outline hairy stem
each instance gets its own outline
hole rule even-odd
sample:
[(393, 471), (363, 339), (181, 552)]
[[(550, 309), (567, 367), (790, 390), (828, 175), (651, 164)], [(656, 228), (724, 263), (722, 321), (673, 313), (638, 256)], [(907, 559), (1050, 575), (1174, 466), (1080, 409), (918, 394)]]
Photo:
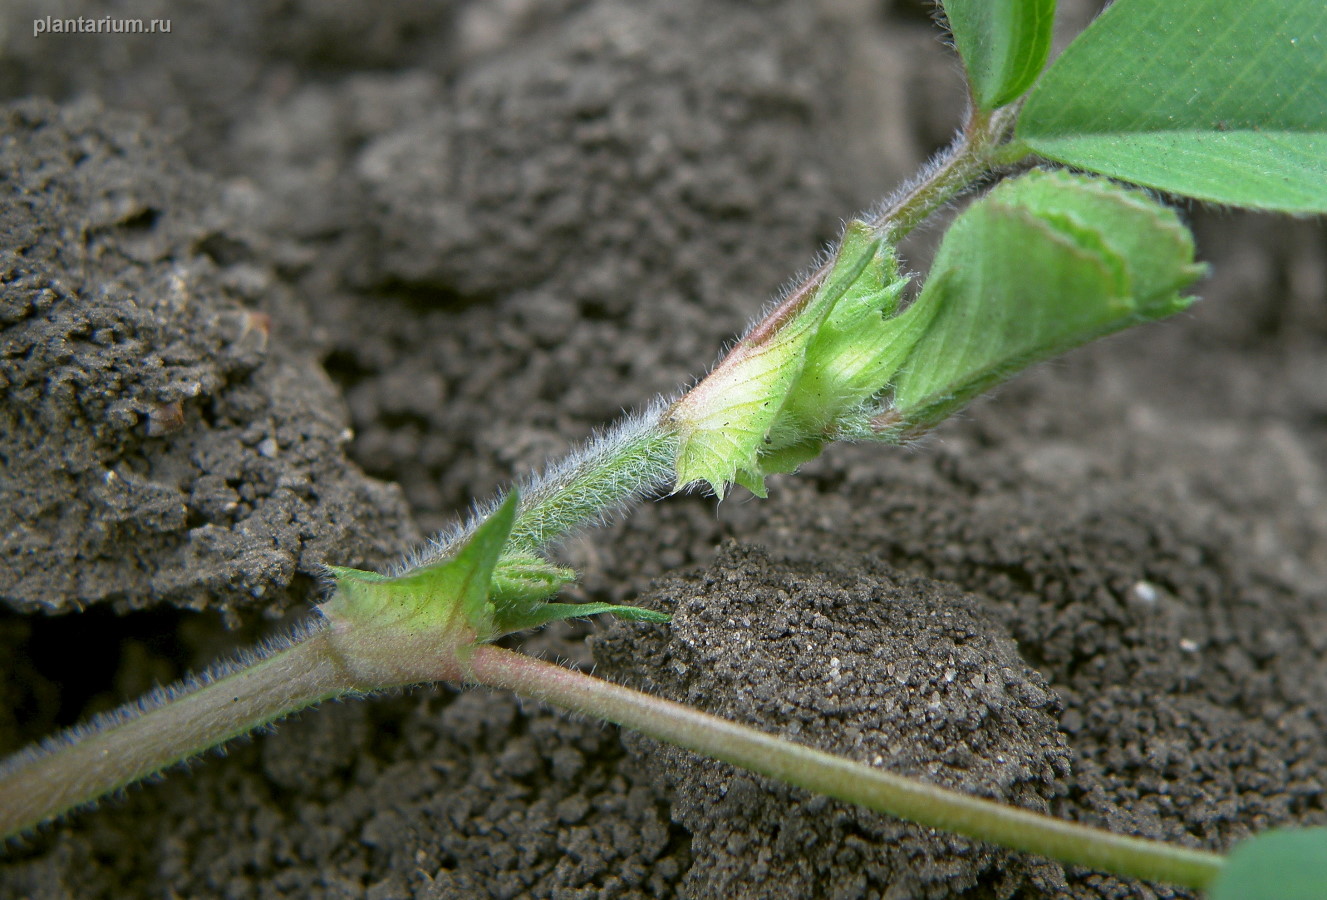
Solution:
[(930, 162), (914, 180), (897, 191), (868, 222), (887, 243), (895, 244), (931, 215), (963, 194), (1002, 165), (1007, 165), (1027, 155), (1027, 149), (1022, 147), (1012, 160), (1003, 152), (1021, 104), (985, 113), (974, 106), (970, 110), (963, 131), (949, 148)]
[[(641, 414), (624, 419), (557, 464), (518, 485), (521, 500), (509, 545), (510, 554), (535, 554), (570, 533), (593, 523), (667, 486), (676, 475), (677, 433), (667, 425), (667, 408), (657, 404)], [(989, 113), (973, 108), (959, 137), (911, 183), (900, 190), (870, 217), (869, 223), (886, 242), (896, 243), (928, 216), (978, 183), (998, 166), (1021, 159), (1027, 151), (1002, 155), (1018, 110), (1015, 105)], [(759, 344), (793, 318), (809, 303), (833, 266), (832, 258), (807, 276), (745, 334), (742, 344)], [(464, 527), (437, 536), (430, 545), (397, 568), (398, 575), (447, 557), (497, 505), (496, 501), (480, 509)]]
[(475, 682), (616, 723), (662, 740), (794, 785), (928, 826), (1128, 877), (1167, 882), (1201, 889), (1213, 883), (1224, 862), (1215, 854), (1117, 834), (1056, 819), (902, 777), (778, 738), (691, 708), (489, 645), (477, 647), (461, 663), (450, 653), (420, 666), (418, 677), (394, 674), (381, 684), (368, 683), (349, 643), (338, 641), (336, 631), (321, 624), (260, 661), (119, 712), (7, 761), (0, 773), (0, 838), (13, 836), (296, 711), (333, 697), (435, 678), (457, 681), (461, 670)]
[(660, 407), (643, 415), (624, 420), (545, 473), (520, 486), (520, 503), (509, 544), (511, 552), (535, 553), (568, 534), (669, 485), (674, 472), (677, 443), (676, 433), (660, 424)]
[(564, 668), (487, 645), (476, 650), (468, 662), (470, 674), (477, 682), (620, 724), (656, 738), (791, 784), (926, 826), (1121, 875), (1203, 889), (1212, 883), (1223, 867), (1223, 859), (1216, 854), (1118, 834), (1057, 819), (906, 778), (775, 737), (668, 700), (647, 695)]
[[(962, 195), (999, 168), (1015, 164), (1031, 153), (1026, 147), (1007, 143), (1021, 104), (1016, 104), (988, 113), (972, 107), (963, 130), (949, 147), (927, 164), (923, 171), (884, 202), (866, 221), (887, 244), (895, 245), (930, 215)], [(746, 333), (743, 344), (759, 344), (802, 311), (833, 267), (832, 257), (786, 291), (783, 299)], [(1015, 145), (1013, 152), (1005, 151)]]
[[(677, 433), (662, 422), (664, 405), (658, 401), (639, 414), (626, 417), (546, 469), (517, 483), (520, 501), (506, 553), (510, 555), (533, 555), (582, 528), (600, 523), (610, 516), (671, 485), (675, 472)], [(441, 533), (397, 567), (395, 576), (449, 557), (500, 504), (501, 497), (479, 507), (463, 526)]]
[(11, 757), (0, 768), (0, 838), (14, 836), (77, 807), (87, 804), (303, 708), (362, 687), (332, 645), (330, 629), (317, 626), (256, 662), (231, 665), (178, 687), (162, 691)]

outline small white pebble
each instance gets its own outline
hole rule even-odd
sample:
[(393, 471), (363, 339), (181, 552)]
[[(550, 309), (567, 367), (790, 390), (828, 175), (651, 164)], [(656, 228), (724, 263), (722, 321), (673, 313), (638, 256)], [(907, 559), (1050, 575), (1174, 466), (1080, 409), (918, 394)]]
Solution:
[(1152, 605), (1156, 604), (1159, 598), (1159, 592), (1156, 586), (1144, 580), (1139, 580), (1130, 588), (1130, 592), (1134, 600), (1148, 605)]

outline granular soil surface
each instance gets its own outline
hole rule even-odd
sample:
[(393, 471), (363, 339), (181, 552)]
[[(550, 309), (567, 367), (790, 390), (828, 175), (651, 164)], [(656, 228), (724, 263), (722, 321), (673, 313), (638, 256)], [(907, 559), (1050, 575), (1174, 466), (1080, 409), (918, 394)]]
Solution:
[[(947, 139), (962, 110), (960, 76), (922, 5), (844, 0), (643, 4), (603, 0), (443, 0), (381, 7), (342, 2), (179, 6), (169, 35), (31, 35), (36, 3), (0, 8), (0, 513), (0, 752), (7, 752), (229, 654), (305, 615), (324, 563), (379, 567), (466, 508), (632, 406), (684, 385), (853, 212), (872, 203)], [(1185, 208), (1213, 274), (1190, 313), (1041, 365), (908, 449), (836, 446), (795, 476), (773, 479), (770, 499), (672, 497), (565, 545), (559, 555), (583, 574), (570, 599), (634, 602), (674, 613), (671, 626), (575, 622), (509, 643), (865, 762), (1074, 820), (1216, 850), (1271, 825), (1327, 823), (1327, 245), (1321, 223)], [(1141, 898), (1190, 896), (933, 832), (782, 786), (609, 727), (495, 694), (442, 687), (325, 706), (3, 849), (0, 897), (741, 898)], [(1067, 34), (1089, 17), (1085, 4), (1064, 4)], [(935, 228), (905, 248), (922, 269)], [(91, 1), (62, 14), (107, 15)]]

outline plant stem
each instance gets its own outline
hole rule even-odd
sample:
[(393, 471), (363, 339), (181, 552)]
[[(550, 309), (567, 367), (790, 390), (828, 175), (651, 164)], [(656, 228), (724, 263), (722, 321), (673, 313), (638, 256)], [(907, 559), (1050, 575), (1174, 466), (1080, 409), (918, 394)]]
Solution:
[(0, 838), (16, 835), (300, 709), (334, 697), (431, 680), (457, 681), (462, 671), (475, 682), (616, 723), (673, 744), (803, 788), (927, 826), (1118, 874), (1203, 889), (1222, 871), (1223, 859), (1212, 853), (1117, 834), (1064, 821), (899, 776), (782, 739), (675, 703), (489, 645), (480, 646), (457, 660), (455, 645), (442, 638), (430, 660), (423, 644), (408, 655), (420, 657), (408, 671), (381, 671), (357, 658), (355, 637), (320, 622), (283, 648), (241, 669), (238, 663), (193, 686), (167, 692), (60, 737), (33, 752), (19, 754), (0, 769)]
[[(1027, 157), (1030, 151), (1021, 143), (1013, 153), (1005, 152), (1014, 123), (1020, 103), (987, 113), (972, 106), (963, 130), (951, 145), (934, 159), (911, 181), (889, 198), (866, 221), (887, 244), (895, 245), (931, 214), (957, 198), (999, 168), (1013, 164)], [(796, 316), (810, 301), (835, 263), (832, 257), (786, 291), (783, 299), (747, 332), (742, 344), (758, 344)]]
[(511, 553), (537, 553), (569, 533), (602, 519), (607, 515), (667, 485), (673, 477), (678, 435), (659, 421), (663, 406), (655, 405), (643, 415), (626, 418), (540, 476), (519, 484), (520, 504), (508, 547)]
[(914, 180), (897, 191), (869, 221), (885, 241), (894, 245), (929, 216), (964, 193), (996, 169), (1027, 155), (1026, 147), (1012, 160), (1006, 159), (1003, 152), (1018, 111), (1017, 105), (990, 112), (984, 112), (973, 106), (970, 110), (963, 131), (949, 148), (930, 162)]
[(0, 769), (0, 838), (16, 835), (77, 807), (85, 805), (291, 713), (330, 698), (363, 688), (333, 646), (331, 629), (316, 627), (252, 664), (236, 663), (183, 686), (160, 692), (47, 741), (39, 747), (10, 757)]
[[(662, 421), (665, 405), (656, 401), (639, 414), (627, 416), (540, 473), (521, 480), (516, 486), (520, 496), (516, 520), (506, 550), (509, 555), (536, 555), (575, 531), (601, 522), (638, 501), (671, 485), (674, 477), (678, 435)], [(501, 497), (478, 508), (463, 525), (440, 534), (397, 566), (394, 575), (401, 575), (446, 558), (474, 534), (475, 529), (500, 505)]]
[(477, 648), (467, 663), (471, 676), (480, 683), (613, 722), (664, 741), (806, 789), (930, 827), (1125, 876), (1203, 889), (1211, 884), (1223, 868), (1223, 858), (1212, 853), (1124, 835), (1061, 820), (910, 779), (787, 741), (694, 709), (499, 648), (488, 646)]

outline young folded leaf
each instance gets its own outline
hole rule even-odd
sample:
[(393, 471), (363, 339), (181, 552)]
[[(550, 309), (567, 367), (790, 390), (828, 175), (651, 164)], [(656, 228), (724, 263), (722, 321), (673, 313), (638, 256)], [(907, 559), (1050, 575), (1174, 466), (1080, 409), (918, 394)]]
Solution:
[(1127, 326), (1171, 315), (1193, 302), (1178, 292), (1205, 271), (1193, 261), (1193, 240), (1174, 212), (1137, 191), (1121, 188), (1102, 179), (1056, 171), (1035, 171), (1004, 183), (970, 206), (947, 231), (920, 298), (893, 321), (910, 335), (911, 348), (892, 384), (892, 396), (873, 420), (873, 430), (884, 439), (899, 439), (928, 429), (979, 394), (1031, 364)]
[(893, 248), (875, 239), (869, 227), (859, 221), (848, 224), (839, 254), (843, 260), (857, 259), (861, 253), (870, 252), (870, 261), (833, 306), (808, 343), (802, 366), (769, 430), (753, 464), (738, 471), (738, 481), (758, 495), (764, 496), (764, 478), (771, 474), (792, 472), (801, 464), (817, 456), (825, 444), (859, 430), (858, 421), (866, 418), (872, 401), (899, 367), (909, 348), (907, 337), (892, 324), (908, 279), (899, 275)]
[(653, 622), (667, 622), (671, 618), (666, 614), (640, 608), (599, 602), (578, 604), (549, 602), (563, 587), (576, 581), (575, 570), (557, 566), (539, 556), (504, 556), (499, 561), (493, 573), (490, 599), (492, 604), (492, 627), (489, 639), (529, 629), (537, 628), (554, 621), (608, 613), (622, 619)]
[(792, 471), (835, 439), (905, 440), (925, 431), (987, 389), (1029, 365), (1129, 325), (1167, 316), (1190, 305), (1178, 292), (1204, 271), (1193, 262), (1193, 240), (1174, 212), (1137, 191), (1115, 186), (1106, 180), (1059, 171), (1034, 171), (999, 186), (965, 210), (946, 235), (920, 298), (900, 314), (897, 307), (906, 279), (899, 277), (893, 252), (860, 223), (849, 225), (833, 267), (816, 295), (776, 332), (739, 344), (712, 374), (673, 407), (666, 422), (679, 433), (677, 486), (704, 479), (721, 498), (727, 482), (737, 481), (763, 497), (765, 476)]

